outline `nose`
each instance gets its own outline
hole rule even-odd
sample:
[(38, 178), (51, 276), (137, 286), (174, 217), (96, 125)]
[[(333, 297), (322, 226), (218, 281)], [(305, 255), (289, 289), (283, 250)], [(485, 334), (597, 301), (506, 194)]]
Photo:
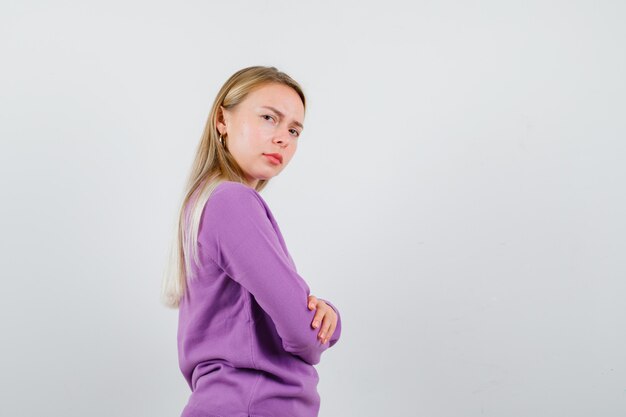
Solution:
[(285, 146), (291, 142), (292, 137), (289, 132), (280, 132), (275, 135), (273, 142), (283, 145), (281, 146)]

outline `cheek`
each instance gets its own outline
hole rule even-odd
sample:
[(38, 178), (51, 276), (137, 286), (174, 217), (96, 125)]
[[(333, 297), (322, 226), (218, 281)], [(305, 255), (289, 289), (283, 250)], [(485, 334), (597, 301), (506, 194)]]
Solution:
[(243, 123), (240, 128), (240, 138), (239, 147), (241, 152), (247, 154), (253, 153), (258, 143), (261, 136), (259, 133), (258, 128), (254, 126), (249, 123)]
[(272, 134), (271, 127), (266, 124), (261, 123), (249, 122), (242, 126), (243, 130), (244, 128), (245, 136), (249, 142), (258, 142), (266, 138)]
[(290, 161), (293, 157), (296, 151), (297, 147), (297, 142), (295, 142), (289, 151), (288, 156), (287, 156)]
[(243, 121), (240, 125), (240, 133), (243, 138), (249, 138), (251, 134), (254, 130), (250, 124), (250, 123)]

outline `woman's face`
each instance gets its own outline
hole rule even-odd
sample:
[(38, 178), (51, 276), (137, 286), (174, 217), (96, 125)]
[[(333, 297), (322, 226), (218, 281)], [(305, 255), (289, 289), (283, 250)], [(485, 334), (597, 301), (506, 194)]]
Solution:
[[(227, 137), (224, 140), (228, 149), (245, 173), (248, 185), (254, 188), (260, 179), (269, 179), (280, 173), (287, 165), (296, 151), (299, 136), (303, 130), (304, 107), (299, 95), (291, 87), (277, 83), (269, 83), (261, 86), (248, 93), (245, 99), (232, 109), (225, 109), (221, 107), (223, 118), (218, 116), (217, 125), (218, 131)], [(279, 162), (267, 154), (277, 154), (283, 159)]]

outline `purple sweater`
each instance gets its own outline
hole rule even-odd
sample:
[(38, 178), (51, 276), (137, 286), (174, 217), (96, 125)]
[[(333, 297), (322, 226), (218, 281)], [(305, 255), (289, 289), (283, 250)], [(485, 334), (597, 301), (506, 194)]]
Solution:
[(179, 308), (178, 345), (179, 366), (192, 392), (181, 417), (317, 417), (321, 402), (317, 390), (319, 378), (314, 365), (319, 363), (322, 352), (337, 343), (341, 332), (341, 320), (338, 309), (325, 299), (339, 317), (333, 337), (324, 345), (316, 338), (319, 331), (311, 326), (316, 311), (307, 309), (307, 299), (311, 289), (298, 273), (276, 222), (267, 204), (256, 190), (240, 183), (227, 181), (219, 184), (213, 192), (203, 210), (198, 235), (200, 266), (192, 266), (197, 276), (188, 283), (188, 295), (182, 299)]

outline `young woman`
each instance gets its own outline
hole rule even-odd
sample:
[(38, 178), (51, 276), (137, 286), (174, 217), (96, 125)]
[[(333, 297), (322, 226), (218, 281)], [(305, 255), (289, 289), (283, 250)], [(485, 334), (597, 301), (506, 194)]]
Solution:
[(182, 203), (168, 271), (163, 282), (163, 303), (179, 310), (178, 349), (180, 368), (192, 392), (181, 417), (313, 417), (319, 415), (320, 399), (317, 391), (318, 375), (313, 365), (319, 363), (322, 352), (336, 344), (341, 334), (341, 320), (337, 308), (328, 301), (312, 296), (306, 282), (298, 273), (272, 212), (259, 193), (271, 179), (283, 170), (295, 153), (305, 114), (305, 97), (300, 86), (286, 74), (273, 67), (254, 66), (238, 71), (227, 80), (216, 97), (200, 142)]

